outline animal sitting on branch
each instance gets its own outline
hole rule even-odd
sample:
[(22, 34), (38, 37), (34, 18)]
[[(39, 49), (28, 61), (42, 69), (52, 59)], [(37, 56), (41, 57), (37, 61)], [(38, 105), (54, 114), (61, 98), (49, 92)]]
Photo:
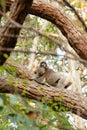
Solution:
[(49, 87), (50, 86), (51, 86), (63, 89), (64, 88), (68, 88), (72, 83), (72, 79), (70, 75), (71, 74), (60, 72), (56, 72), (52, 69), (48, 67), (46, 62), (44, 61), (42, 62), (41, 62), (39, 66), (37, 68), (34, 73), (34, 80), (41, 84), (47, 83)]

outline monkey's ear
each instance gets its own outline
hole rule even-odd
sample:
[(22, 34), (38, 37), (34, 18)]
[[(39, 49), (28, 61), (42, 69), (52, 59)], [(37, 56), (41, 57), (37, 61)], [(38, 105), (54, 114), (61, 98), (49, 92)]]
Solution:
[(40, 64), (40, 67), (45, 67), (43, 68), (47, 69), (47, 63), (44, 61), (43, 60)]

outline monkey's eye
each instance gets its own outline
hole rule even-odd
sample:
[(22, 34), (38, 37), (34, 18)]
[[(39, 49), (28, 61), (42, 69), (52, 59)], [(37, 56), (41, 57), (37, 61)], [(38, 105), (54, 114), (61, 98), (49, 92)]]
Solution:
[(36, 70), (34, 73), (37, 74)]

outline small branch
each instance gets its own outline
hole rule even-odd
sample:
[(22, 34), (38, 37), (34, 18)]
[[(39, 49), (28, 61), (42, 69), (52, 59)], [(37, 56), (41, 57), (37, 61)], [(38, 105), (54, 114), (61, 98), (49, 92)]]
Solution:
[[(10, 20), (10, 22), (12, 22), (14, 24), (14, 26), (9, 26), (10, 28), (13, 28), (13, 29), (17, 27), (17, 28), (20, 28), (20, 29), (22, 28), (26, 30), (29, 30), (29, 29), (35, 32), (36, 33), (40, 36), (42, 36), (52, 41), (53, 43), (58, 45), (61, 46), (61, 43), (58, 42), (59, 41), (51, 37), (51, 36), (49, 36), (33, 28), (31, 28), (29, 27), (29, 28), (18, 23), (10, 18), (10, 17), (9, 18), (7, 17), (8, 20)], [(83, 63), (84, 65), (87, 65), (87, 61), (83, 59), (80, 58), (80, 57), (74, 54), (75, 54), (68, 50), (65, 47), (62, 47), (65, 52), (73, 56), (73, 57), (67, 57), (67, 58), (70, 58), (74, 60), (79, 60), (80, 62)], [(1, 50), (3, 50), (4, 51), (4, 49), (9, 52), (14, 51), (16, 52), (14, 49), (11, 48), (8, 48), (6, 49), (6, 48), (1, 48)], [(8, 36), (4, 34), (0, 34), (0, 36), (4, 36), (4, 37), (10, 37), (10, 35)], [(46, 55), (46, 53), (40, 52), (40, 53), (39, 52), (34, 52), (34, 53), (37, 53), (37, 54), (43, 54)], [(52, 55), (52, 56), (59, 56), (57, 54), (50, 53), (50, 55)], [(11, 38), (14, 38), (15, 36), (14, 35), (11, 35)], [(21, 50), (18, 51), (22, 52)], [(8, 27), (8, 26), (5, 26), (5, 27)], [(27, 53), (26, 51), (24, 53)], [(4, 26), (3, 26), (4, 27)], [(17, 36), (16, 36), (17, 37)], [(32, 52), (33, 53), (33, 52)]]
[(0, 36), (8, 38), (19, 38), (23, 39), (30, 38), (34, 38), (35, 36), (36, 35), (28, 36), (23, 36), (15, 35), (7, 34), (9, 35), (4, 34), (0, 34)]
[(87, 32), (87, 28), (85, 23), (82, 18), (77, 12), (75, 8), (66, 0), (63, 0), (63, 1), (67, 6), (71, 8), (77, 17), (78, 19), (81, 23), (85, 31)]
[[(33, 53), (37, 55), (39, 54), (44, 55), (48, 55), (46, 56), (50, 55), (56, 57), (63, 56), (70, 59), (75, 60), (77, 60), (78, 62), (78, 60), (83, 63), (87, 64), (87, 61), (80, 58), (73, 56), (72, 56), (64, 55), (66, 56), (57, 54), (56, 53), (48, 52), (35, 51), (27, 50), (23, 50), (10, 48), (0, 48), (0, 51), (15, 52), (24, 53), (28, 54)], [(73, 53), (72, 52), (72, 54), (73, 54)]]

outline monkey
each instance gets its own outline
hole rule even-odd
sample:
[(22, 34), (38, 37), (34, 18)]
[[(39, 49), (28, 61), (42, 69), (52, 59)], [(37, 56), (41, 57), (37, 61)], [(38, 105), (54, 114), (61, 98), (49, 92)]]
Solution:
[(35, 71), (34, 74), (34, 78), (36, 82), (37, 80), (37, 82), (42, 84), (47, 83), (47, 84), (52, 86), (54, 87), (63, 88), (61, 89), (66, 88), (67, 88), (72, 84), (72, 80), (70, 75), (66, 73), (60, 72), (56, 72), (52, 69), (48, 67), (47, 63), (44, 61), (42, 61)]

